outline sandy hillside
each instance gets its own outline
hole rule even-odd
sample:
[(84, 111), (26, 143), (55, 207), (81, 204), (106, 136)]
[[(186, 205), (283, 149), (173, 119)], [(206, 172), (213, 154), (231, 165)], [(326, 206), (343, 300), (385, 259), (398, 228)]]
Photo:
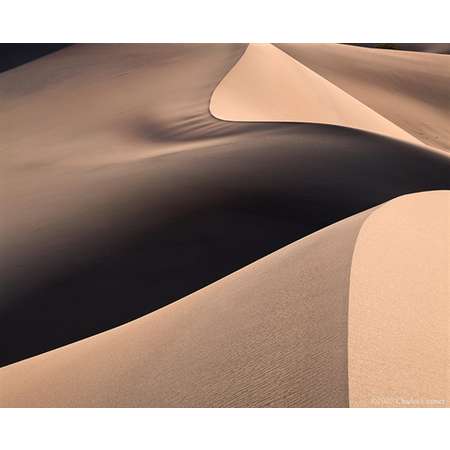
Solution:
[(352, 254), (357, 233), (368, 213), (363, 213), (331, 226), (284, 248), (229, 276), (181, 300), (131, 323), (74, 344), (7, 367), (0, 371), (0, 385), (9, 387), (0, 391), (0, 405), (5, 406), (146, 406), (163, 407), (234, 406), (243, 407), (266, 406), (348, 406), (347, 363), (346, 359), (348, 290)]
[(217, 119), (236, 121), (271, 122), (303, 122), (327, 124), (359, 129), (388, 136), (415, 144), (420, 144), (420, 141), (322, 77), (271, 44), (250, 44), (243, 56), (216, 88), (211, 98), (210, 111)]
[(355, 129), (314, 124), (244, 123), (219, 121), (209, 113), (209, 102), (215, 88), (244, 53), (246, 45), (128, 45), (120, 46), (85, 45), (71, 47), (0, 75), (0, 92), (4, 99), (0, 106), (2, 190), (2, 254), (4, 258), (1, 338), (9, 344), (2, 353), (1, 364), (10, 363), (103, 331), (136, 318), (191, 293), (273, 251), (330, 224), (405, 193), (448, 187), (449, 159), (426, 148)]
[[(0, 373), (0, 383), (9, 388), (0, 392), (0, 403), (4, 406), (23, 406), (196, 407), (200, 406), (249, 407), (441, 406), (447, 405), (446, 368), (448, 364), (448, 251), (441, 244), (448, 241), (448, 231), (450, 191), (435, 191), (404, 196), (335, 224), (294, 243), (179, 301), (126, 325), (71, 345), (4, 368)], [(423, 257), (428, 261), (427, 271), (423, 270)], [(433, 308), (428, 308), (432, 290)]]
[(365, 220), (357, 239), (351, 267), (349, 310), (349, 381), (351, 406), (382, 407), (425, 407), (447, 406), (450, 399), (448, 372), (450, 365), (449, 341), (450, 245), (450, 191), (437, 191), (404, 196), (390, 202), (375, 211)]
[(445, 150), (450, 150), (450, 92), (448, 88), (450, 82), (450, 55), (367, 48), (346, 45), (324, 44), (277, 44), (277, 46), (309, 68), (417, 138), (428, 145)]
[[(383, 385), (378, 351), (392, 363), (385, 373), (395, 372), (395, 350), (381, 346), (378, 340), (406, 345), (392, 330), (407, 301), (404, 296), (396, 309), (374, 310), (374, 316), (387, 323), (382, 336), (372, 333), (357, 341), (369, 347), (360, 351), (374, 355), (372, 361), (349, 360), (348, 333), (357, 337), (367, 320), (364, 292), (375, 302), (376, 285), (384, 285), (386, 302), (394, 296), (390, 275), (414, 302), (408, 312), (408, 331), (417, 334), (425, 287), (443, 277), (438, 269), (414, 291), (414, 281), (421, 276), (416, 259), (410, 258), (411, 273), (396, 273), (404, 255), (425, 254), (431, 268), (443, 263), (441, 252), (433, 250), (442, 237), (443, 194), (407, 194), (450, 189), (450, 158), (444, 151), (448, 127), (445, 91), (448, 56), (329, 45), (162, 44), (128, 45), (76, 45), (0, 74), (0, 174), (2, 281), (0, 328), (0, 405), (9, 406), (350, 406), (367, 402), (367, 386)], [(439, 320), (430, 312), (436, 336), (407, 350), (406, 366), (398, 363), (399, 373), (417, 378), (419, 387), (439, 378), (436, 391), (419, 393), (440, 396), (442, 352), (433, 353), (444, 337)], [(392, 274), (376, 269), (370, 280), (361, 269), (382, 259), (386, 246), (392, 251)], [(407, 396), (410, 390), (393, 382), (388, 388)], [(418, 254), (405, 252), (420, 235)], [(393, 221), (399, 214), (404, 220), (396, 231)], [(437, 309), (446, 306), (437, 291)], [(430, 352), (418, 365), (420, 353)], [(429, 237), (423, 229), (437, 230)]]

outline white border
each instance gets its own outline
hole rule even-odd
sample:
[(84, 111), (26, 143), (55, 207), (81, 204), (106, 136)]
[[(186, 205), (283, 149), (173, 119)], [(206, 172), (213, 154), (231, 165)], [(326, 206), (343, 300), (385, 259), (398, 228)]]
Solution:
[[(37, 0), (33, 1), (3, 0), (0, 19), (0, 42), (449, 42), (448, 10), (443, 1), (429, 0), (403, 2), (391, 0), (378, 0), (374, 2), (309, 0), (303, 1), (260, 0), (256, 2), (241, 0), (201, 1), (197, 0), (125, 1), (65, 1)], [(223, 410), (90, 409), (38, 410), (2, 409), (0, 415), (2, 448), (9, 449), (121, 449), (156, 448), (230, 449), (351, 448), (365, 449), (400, 448), (444, 448), (449, 445), (447, 429), (450, 422), (448, 410), (331, 410), (233, 409)]]
[(22, 449), (62, 449), (66, 450), (93, 449), (206, 449), (210, 450), (251, 449), (333, 449), (337, 448), (374, 450), (387, 449), (402, 449), (447, 448), (449, 443), (448, 432), (449, 415), (448, 410), (430, 409), (408, 409), (397, 410), (387, 409), (128, 409), (5, 409), (1, 410), (2, 435), (2, 447), (9, 450)]
[(248, 1), (242, 0), (145, 0), (100, 1), (86, 0), (70, 1), (38, 0), (2, 0), (0, 25), (0, 42), (7, 42), (393, 42), (445, 42), (449, 40), (448, 23), (449, 12), (443, 1), (435, 0), (408, 1), (380, 0), (369, 2), (358, 0), (270, 0)]

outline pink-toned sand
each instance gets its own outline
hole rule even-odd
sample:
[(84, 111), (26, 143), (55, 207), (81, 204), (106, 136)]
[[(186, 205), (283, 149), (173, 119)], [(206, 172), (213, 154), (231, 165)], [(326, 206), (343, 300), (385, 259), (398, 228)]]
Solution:
[(450, 59), (449, 55), (393, 50), (363, 48), (346, 45), (324, 44), (277, 44), (277, 46), (309, 68), (346, 92), (421, 141), (433, 147), (450, 151), (450, 91), (448, 87), (450, 83)]
[(385, 135), (419, 145), (420, 141), (358, 100), (271, 44), (250, 44), (243, 56), (216, 88), (211, 99), (210, 110), (213, 115), (221, 120), (264, 122), (304, 122), (328, 124), (360, 129)]
[(450, 191), (435, 191), (404, 196), (387, 203), (376, 210), (365, 220), (357, 238), (351, 268), (349, 305), (349, 391), (350, 407), (447, 407), (450, 397), (448, 374), (450, 364), (449, 345)]
[(449, 148), (448, 56), (335, 45), (168, 45), (77, 45), (0, 75), (0, 157), (3, 297), (1, 307), (0, 339), (6, 343), (0, 370), (0, 406), (367, 406), (375, 399), (390, 399), (389, 406), (402, 406), (400, 399), (428, 401), (448, 399), (448, 253), (441, 244), (448, 241), (448, 192), (416, 193), (447, 188), (450, 159), (443, 150)]

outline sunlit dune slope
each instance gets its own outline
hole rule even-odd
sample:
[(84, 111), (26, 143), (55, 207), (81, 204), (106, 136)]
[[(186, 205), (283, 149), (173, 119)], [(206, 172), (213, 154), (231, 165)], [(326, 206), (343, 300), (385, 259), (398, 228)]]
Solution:
[(368, 216), (361, 229), (357, 239), (351, 268), (349, 310), (349, 372), (350, 406), (361, 407), (441, 407), (449, 405), (450, 397), (448, 374), (450, 363), (449, 345), (450, 341), (449, 315), (450, 309), (450, 191), (435, 191), (404, 196), (387, 203)]
[(279, 48), (312, 70), (420, 140), (430, 146), (445, 150), (450, 150), (450, 55), (366, 48), (347, 45), (325, 44), (276, 44)]
[(216, 88), (211, 98), (210, 111), (216, 118), (233, 121), (286, 122), (305, 122), (329, 124), (359, 129), (382, 134), (419, 145), (420, 141), (322, 77), (271, 44), (250, 44), (243, 56)]
[(446, 373), (449, 362), (448, 343), (448, 251), (449, 233), (449, 212), (450, 190), (418, 193), (401, 197), (332, 225), (277, 251), (183, 299), (130, 323), (76, 343), (0, 369), (0, 406), (145, 407), (248, 407), (447, 406), (449, 396)]
[(223, 122), (211, 116), (208, 103), (215, 88), (245, 52), (246, 45), (179, 45), (84, 45), (71, 47), (0, 75), (0, 191), (2, 206), (0, 339), (3, 343), (0, 364), (6, 365), (98, 333), (130, 321), (192, 293), (266, 255), (317, 230), (400, 195), (418, 191), (449, 188), (449, 158), (422, 146), (355, 129), (321, 124)]
[(229, 276), (179, 301), (126, 325), (43, 355), (0, 369), (0, 406), (35, 406), (186, 407), (327, 406), (348, 407), (347, 358), (347, 329), (348, 287), (354, 242), (367, 211), (331, 226), (284, 248)]

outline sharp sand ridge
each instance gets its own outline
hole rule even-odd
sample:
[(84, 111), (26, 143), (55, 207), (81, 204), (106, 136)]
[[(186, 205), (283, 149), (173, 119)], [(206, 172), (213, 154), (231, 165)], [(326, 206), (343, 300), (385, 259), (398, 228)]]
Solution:
[(271, 44), (250, 44), (243, 56), (220, 83), (211, 97), (210, 110), (215, 117), (223, 120), (236, 121), (269, 122), (304, 122), (328, 124), (359, 129), (385, 135), (415, 144), (421, 143), (416, 138), (380, 115), (344, 91)]

